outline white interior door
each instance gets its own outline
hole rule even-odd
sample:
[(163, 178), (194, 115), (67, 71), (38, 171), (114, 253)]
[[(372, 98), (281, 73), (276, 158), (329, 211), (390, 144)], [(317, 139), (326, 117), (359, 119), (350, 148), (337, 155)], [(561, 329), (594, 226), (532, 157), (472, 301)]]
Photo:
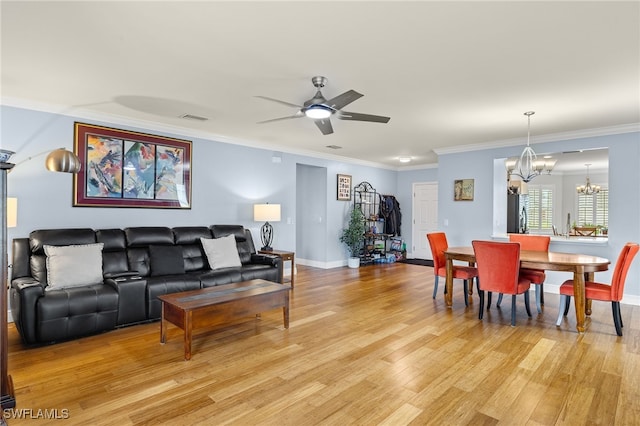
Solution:
[(431, 250), (426, 237), (426, 233), (437, 231), (438, 227), (438, 219), (437, 215), (438, 209), (438, 186), (437, 182), (430, 182), (426, 183), (413, 183), (413, 206), (412, 243), (413, 241), (412, 254), (413, 258), (426, 259), (432, 260)]

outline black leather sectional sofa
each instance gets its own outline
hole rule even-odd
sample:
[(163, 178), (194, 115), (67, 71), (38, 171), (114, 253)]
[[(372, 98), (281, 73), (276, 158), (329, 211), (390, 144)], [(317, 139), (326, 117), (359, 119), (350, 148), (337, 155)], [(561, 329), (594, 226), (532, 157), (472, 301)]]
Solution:
[[(276, 256), (257, 254), (250, 231), (239, 225), (215, 225), (208, 227), (134, 227), (123, 229), (62, 229), (33, 231), (28, 238), (14, 239), (10, 300), (12, 317), (24, 343), (28, 345), (52, 343), (98, 333), (127, 325), (159, 319), (161, 315), (161, 304), (157, 297), (164, 294), (196, 289), (259, 278), (275, 282), (282, 281), (282, 261)], [(44, 246), (69, 246), (102, 243), (102, 282), (59, 289), (47, 288), (47, 259)], [(210, 269), (200, 238), (220, 238), (234, 234), (241, 266)], [(177, 251), (183, 262), (159, 257), (165, 253)], [(152, 263), (161, 266), (152, 268)]]

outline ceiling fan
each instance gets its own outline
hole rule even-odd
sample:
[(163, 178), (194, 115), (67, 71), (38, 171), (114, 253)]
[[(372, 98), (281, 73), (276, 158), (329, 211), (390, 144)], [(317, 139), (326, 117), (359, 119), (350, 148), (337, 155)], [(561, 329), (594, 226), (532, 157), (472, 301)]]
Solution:
[(313, 85), (318, 89), (314, 97), (304, 102), (303, 106), (264, 96), (256, 96), (256, 97), (293, 107), (298, 108), (298, 110), (294, 115), (257, 122), (260, 123), (266, 123), (296, 118), (307, 117), (313, 119), (315, 123), (324, 136), (333, 133), (333, 129), (330, 121), (330, 117), (335, 114), (338, 119), (345, 120), (385, 123), (389, 122), (390, 117), (358, 113), (343, 111), (342, 108), (347, 105), (362, 97), (363, 95), (353, 90), (349, 90), (329, 100), (325, 99), (321, 92), (321, 88), (324, 87), (328, 80), (322, 76), (314, 76), (312, 80)]

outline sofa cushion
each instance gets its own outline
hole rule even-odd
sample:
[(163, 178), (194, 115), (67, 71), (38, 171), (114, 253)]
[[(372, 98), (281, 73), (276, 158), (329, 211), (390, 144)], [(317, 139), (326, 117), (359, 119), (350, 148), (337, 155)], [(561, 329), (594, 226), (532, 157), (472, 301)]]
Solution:
[(180, 276), (165, 276), (151, 277), (147, 278), (146, 291), (147, 319), (156, 319), (161, 318), (162, 304), (158, 297), (160, 295), (195, 290), (201, 288), (200, 280), (197, 276), (187, 274)]
[(184, 261), (181, 246), (173, 246), (151, 245), (149, 246), (150, 264), (150, 275), (152, 276), (173, 275), (185, 273)]
[(105, 277), (120, 274), (129, 270), (126, 253), (126, 238), (123, 230), (119, 229), (100, 229), (95, 232), (96, 236), (96, 242), (100, 243), (104, 243), (103, 254), (103, 273)]
[(201, 240), (209, 265), (212, 270), (230, 267), (238, 267), (242, 266), (238, 253), (234, 234), (223, 237), (211, 239), (201, 238)]
[(199, 227), (194, 226), (190, 227), (173, 227), (175, 243), (181, 246), (183, 255), (185, 272), (191, 272), (209, 270), (205, 254), (201, 243), (200, 238), (206, 238), (211, 239), (212, 235), (209, 227)]
[(232, 268), (223, 268), (215, 270), (210, 270), (199, 274), (199, 279), (203, 288), (213, 287), (214, 286), (238, 282), (242, 281), (241, 268), (236, 267)]
[(36, 330), (38, 342), (53, 342), (97, 333), (115, 328), (117, 324), (118, 304), (118, 294), (116, 290), (108, 285), (96, 285), (68, 288), (52, 291), (37, 300), (35, 307), (35, 315), (38, 325)]
[(46, 261), (47, 269), (47, 286), (44, 291), (48, 291), (58, 289), (103, 283), (102, 258), (103, 243), (96, 243), (90, 244), (63, 246), (55, 246), (45, 245), (44, 250), (47, 257)]
[(147, 247), (150, 245), (170, 245), (174, 244), (174, 238), (172, 230), (167, 227), (132, 227), (124, 229), (128, 248), (135, 247)]
[(45, 284), (47, 280), (46, 255), (44, 249), (44, 245), (62, 246), (97, 243), (95, 233), (92, 229), (84, 228), (68, 228), (66, 229), (53, 229), (32, 231), (29, 236), (29, 245), (31, 252), (29, 260), (29, 266), (32, 276), (38, 281)]
[(255, 247), (249, 230), (244, 228), (242, 225), (212, 225), (211, 227), (212, 233), (214, 238), (218, 238), (233, 234), (236, 239), (236, 245), (241, 262), (243, 265), (250, 262), (251, 254), (255, 253)]
[(246, 240), (245, 228), (241, 225), (212, 225), (211, 230), (214, 238), (218, 238), (234, 234), (237, 242), (242, 242)]
[(89, 228), (69, 228), (65, 229), (58, 229), (40, 230), (32, 231), (29, 236), (29, 242), (32, 254), (40, 254), (44, 255), (44, 245), (61, 246), (88, 244), (97, 243), (96, 238), (95, 231)]

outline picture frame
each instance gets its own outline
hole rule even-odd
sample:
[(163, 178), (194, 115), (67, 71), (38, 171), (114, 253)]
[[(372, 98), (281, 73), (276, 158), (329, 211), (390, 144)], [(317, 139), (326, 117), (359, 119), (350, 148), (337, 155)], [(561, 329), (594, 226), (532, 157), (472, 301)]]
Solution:
[(74, 127), (74, 151), (81, 163), (81, 171), (74, 175), (73, 207), (115, 207), (191, 209), (191, 176), (192, 142), (190, 141), (90, 124), (75, 122)]
[(337, 177), (337, 200), (342, 201), (351, 201), (351, 189), (352, 175), (338, 174)]
[(473, 201), (474, 197), (474, 179), (461, 179), (457, 180), (454, 180), (454, 201)]

